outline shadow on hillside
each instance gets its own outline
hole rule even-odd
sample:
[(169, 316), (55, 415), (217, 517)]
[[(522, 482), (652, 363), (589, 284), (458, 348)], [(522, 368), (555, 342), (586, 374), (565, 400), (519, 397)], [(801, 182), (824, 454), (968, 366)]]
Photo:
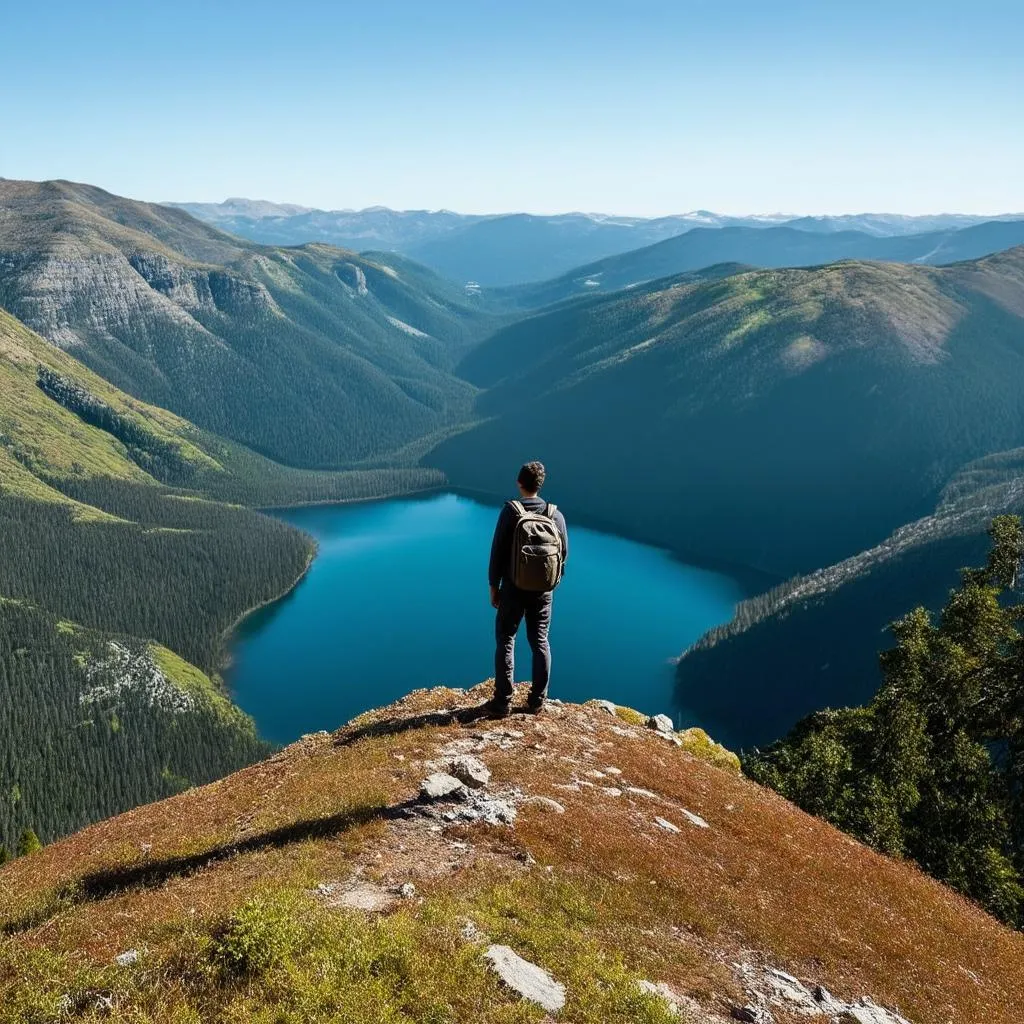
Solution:
[(492, 719), (487, 704), (483, 703), (472, 707), (442, 711), (428, 712), (403, 718), (378, 721), (342, 733), (335, 741), (335, 746), (348, 746), (362, 739), (391, 736), (411, 730), (429, 727), (442, 727), (456, 724), (465, 725)]
[(189, 877), (215, 864), (238, 856), (286, 846), (307, 840), (331, 838), (371, 821), (396, 819), (407, 817), (420, 802), (414, 799), (391, 806), (368, 806), (322, 818), (299, 821), (197, 853), (161, 859), (149, 859), (84, 875), (57, 890), (45, 904), (0, 925), (0, 935), (10, 936), (39, 925), (59, 912), (81, 904), (95, 902), (114, 895), (147, 889), (156, 889), (172, 879)]

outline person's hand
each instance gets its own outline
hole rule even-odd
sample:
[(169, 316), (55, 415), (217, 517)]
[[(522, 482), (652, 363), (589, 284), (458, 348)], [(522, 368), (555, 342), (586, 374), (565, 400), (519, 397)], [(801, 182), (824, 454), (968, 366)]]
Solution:
[(499, 601), (500, 595), (499, 588), (495, 586), (490, 586), (490, 600), (491, 606), (496, 610), (499, 606)]

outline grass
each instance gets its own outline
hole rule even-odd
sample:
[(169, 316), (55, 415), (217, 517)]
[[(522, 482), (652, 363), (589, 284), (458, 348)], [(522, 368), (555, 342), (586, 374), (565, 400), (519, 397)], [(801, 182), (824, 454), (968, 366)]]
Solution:
[(237, 706), (233, 704), (218, 684), (203, 672), (164, 646), (150, 642), (148, 650), (158, 668), (176, 687), (198, 699), (203, 704), (214, 709), (222, 718), (231, 720), (237, 727), (250, 731), (254, 731), (254, 723)]

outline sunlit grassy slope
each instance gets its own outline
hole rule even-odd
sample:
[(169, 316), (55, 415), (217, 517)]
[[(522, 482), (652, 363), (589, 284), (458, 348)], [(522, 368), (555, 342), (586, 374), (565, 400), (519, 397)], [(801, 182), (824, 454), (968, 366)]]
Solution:
[[(918, 1024), (951, 1021), (1006, 1024), (1017, 1019), (1024, 939), (907, 865), (882, 858), (754, 784), (596, 706), (554, 706), (539, 717), (462, 725), (450, 715), (483, 693), (420, 691), (393, 707), (364, 716), (336, 734), (309, 737), (270, 760), (209, 786), (105, 822), (0, 870), (0, 1021), (47, 1021), (63, 1006), (68, 1019), (159, 1022), (230, 1021), (538, 1022), (552, 1018), (499, 983), (482, 956), (489, 943), (505, 944), (565, 985), (567, 1003), (558, 1020), (661, 1024), (677, 1018), (639, 982), (666, 983), (681, 1001), (684, 1022), (722, 1022), (766, 967), (779, 967), (848, 1001), (866, 994)], [(503, 799), (518, 809), (513, 825), (458, 822), (459, 801), (430, 810), (416, 798), (421, 778), (457, 750), (473, 749), (492, 772), (481, 799)], [(778, 1023), (807, 1019), (774, 1005)]]

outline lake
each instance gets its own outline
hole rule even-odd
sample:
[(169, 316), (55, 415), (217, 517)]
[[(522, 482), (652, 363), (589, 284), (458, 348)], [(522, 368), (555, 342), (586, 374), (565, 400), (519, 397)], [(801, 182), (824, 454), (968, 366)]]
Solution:
[[(248, 617), (236, 633), (227, 680), (236, 702), (254, 718), (263, 737), (283, 743), (315, 730), (336, 728), (364, 710), (389, 703), (415, 688), (437, 685), (470, 687), (493, 675), (494, 613), (488, 601), (487, 564), (497, 508), (452, 493), (426, 497), (295, 509), (274, 514), (317, 538), (319, 551), (306, 577), (285, 597)], [(650, 713), (666, 712), (679, 724), (698, 724), (676, 697), (673, 658), (710, 627), (730, 619), (735, 603), (746, 595), (740, 584), (726, 575), (688, 566), (663, 550), (576, 525), (568, 509), (571, 555), (565, 577), (556, 594), (551, 630), (553, 654), (551, 696), (575, 702), (600, 697)], [(530, 651), (522, 631), (517, 646), (517, 680), (530, 677)]]

